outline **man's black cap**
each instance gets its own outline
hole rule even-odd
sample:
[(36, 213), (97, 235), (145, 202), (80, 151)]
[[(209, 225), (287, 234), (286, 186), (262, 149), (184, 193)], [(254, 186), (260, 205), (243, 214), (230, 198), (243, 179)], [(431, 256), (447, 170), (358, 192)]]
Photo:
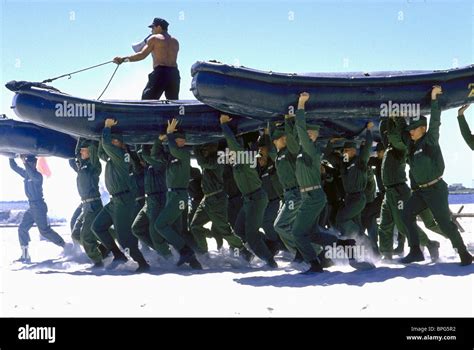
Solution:
[(157, 26), (161, 26), (163, 30), (167, 30), (169, 24), (165, 19), (159, 18), (154, 18), (152, 24), (151, 24), (147, 27), (152, 28)]

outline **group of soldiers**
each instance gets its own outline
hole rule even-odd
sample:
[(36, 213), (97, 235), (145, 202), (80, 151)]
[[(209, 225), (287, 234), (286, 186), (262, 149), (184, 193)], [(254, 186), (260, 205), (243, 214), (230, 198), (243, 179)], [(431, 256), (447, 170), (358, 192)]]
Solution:
[[(407, 125), (405, 118), (397, 117), (383, 118), (380, 127), (382, 141), (376, 147), (376, 157), (371, 157), (373, 122), (368, 122), (364, 142), (359, 148), (356, 142), (347, 139), (341, 146), (338, 138), (330, 139), (323, 151), (319, 145), (319, 126), (306, 123), (305, 105), (310, 97), (306, 92), (299, 95), (296, 112), (285, 116), (284, 123), (265, 129), (256, 142), (250, 142), (248, 137), (234, 135), (229, 116), (222, 114), (220, 120), (227, 147), (231, 150), (224, 162), (219, 161), (218, 152), (222, 150), (223, 144), (208, 144), (187, 148), (185, 133), (178, 128), (178, 119), (169, 120), (165, 134), (159, 136), (152, 145), (143, 145), (133, 152), (123, 141), (122, 134), (111, 131), (119, 121), (106, 119), (100, 142), (80, 139), (71, 165), (77, 173), (77, 186), (82, 202), (72, 233), (73, 240), (80, 243), (96, 269), (104, 267), (103, 260), (113, 253), (112, 267), (127, 261), (129, 257), (138, 263), (137, 273), (147, 271), (150, 267), (138, 245), (151, 248), (164, 260), (172, 257), (171, 247), (180, 254), (177, 265), (187, 264), (194, 269), (203, 268), (197, 257), (208, 252), (208, 238), (214, 238), (219, 249), (225, 240), (233, 253), (248, 262), (256, 255), (271, 268), (277, 268), (275, 256), (281, 249), (294, 255), (294, 262), (306, 262), (309, 266), (307, 273), (318, 273), (332, 264), (330, 247), (343, 249), (345, 258), (356, 268), (362, 266), (353, 252), (360, 245), (372, 255), (391, 260), (395, 254), (402, 254), (406, 238), (411, 251), (400, 262), (409, 263), (424, 260), (422, 248), (427, 247), (432, 260), (439, 259), (439, 242), (431, 240), (415, 221), (418, 215), (427, 228), (450, 239), (461, 260), (461, 265), (471, 265), (472, 258), (450, 216), (447, 184), (443, 181), (444, 163), (439, 143), (440, 111), (438, 99), (443, 90), (436, 85), (431, 92), (431, 115), (429, 126), (424, 115), (414, 119)], [(178, 99), (180, 78), (177, 62), (179, 42), (168, 33), (168, 21), (156, 17), (149, 26), (152, 33), (143, 43), (141, 50), (134, 55), (114, 58), (116, 64), (140, 61), (152, 54), (153, 68), (141, 99), (159, 99), (164, 92), (167, 99)], [(43, 199), (41, 174), (36, 170), (36, 157), (23, 156), (25, 170), (18, 167), (14, 160), (10, 160), (11, 167), (24, 178), (26, 192), (30, 205), (18, 229), (23, 261), (30, 261), (28, 250), (29, 230), (35, 221), (42, 236), (60, 246), (69, 247), (47, 223), (47, 207)], [(103, 207), (99, 190), (99, 179), (102, 169), (100, 159), (105, 162), (105, 185), (112, 199)], [(468, 105), (458, 110), (462, 135), (473, 150), (474, 140), (463, 115)], [(257, 161), (241, 162), (231, 156), (242, 152), (257, 152)], [(192, 154), (202, 170), (191, 167)], [(407, 182), (405, 169), (409, 163), (410, 187)], [(398, 233), (398, 246), (394, 249), (394, 231)], [(205, 227), (211, 221), (211, 230)]]
[[(460, 257), (461, 265), (471, 265), (472, 259), (450, 214), (447, 185), (443, 180), (444, 164), (439, 142), (440, 116), (439, 99), (443, 89), (435, 85), (431, 92), (431, 117), (428, 125), (426, 117), (420, 116), (407, 123), (405, 118), (397, 117), (383, 118), (380, 124), (381, 141), (376, 148), (376, 156), (371, 158), (373, 122), (367, 124), (364, 141), (359, 148), (355, 141), (331, 138), (323, 150), (318, 141), (319, 126), (307, 123), (304, 106), (310, 97), (308, 93), (300, 93), (296, 113), (285, 116), (284, 122), (263, 130), (256, 142), (250, 142), (246, 135), (236, 136), (229, 116), (221, 114), (220, 121), (226, 145), (216, 143), (187, 147), (185, 133), (179, 128), (177, 119), (169, 120), (165, 134), (159, 136), (152, 145), (142, 145), (133, 151), (124, 142), (121, 134), (113, 130), (119, 121), (106, 118), (100, 141), (80, 139), (71, 165), (77, 173), (77, 188), (82, 201), (80, 214), (73, 229), (72, 239), (80, 244), (93, 263), (92, 269), (101, 269), (107, 256), (113, 254), (112, 268), (132, 258), (138, 265), (137, 272), (147, 272), (150, 267), (142, 252), (143, 248), (153, 249), (161, 259), (172, 259), (172, 248), (180, 255), (176, 265), (188, 265), (194, 269), (202, 269), (199, 257), (208, 252), (208, 238), (214, 238), (220, 248), (225, 240), (233, 253), (249, 263), (256, 255), (270, 268), (278, 268), (275, 257), (280, 251), (288, 251), (296, 262), (305, 262), (309, 267), (307, 274), (319, 273), (334, 262), (327, 252), (332, 247), (342, 247), (349, 262), (357, 266), (357, 258), (349, 253), (360, 245), (373, 256), (388, 260), (403, 252), (405, 237), (411, 250), (401, 261), (406, 264), (424, 260), (423, 247), (427, 247), (432, 260), (438, 260), (439, 243), (430, 239), (416, 223), (417, 215), (422, 218), (426, 227), (448, 238)], [(42, 236), (60, 246), (65, 246), (65, 241), (47, 225), (47, 209), (42, 192), (42, 176), (36, 169), (36, 157), (23, 156), (24, 170), (11, 159), (11, 167), (24, 178), (25, 190), (30, 206), (19, 227), (22, 261), (28, 261), (29, 228), (36, 222)], [(463, 114), (468, 105), (459, 109), (459, 121), (463, 137), (473, 150), (474, 140)], [(105, 162), (105, 185), (112, 199), (103, 207), (99, 190), (99, 179), (102, 169), (101, 160)], [(256, 166), (254, 162), (239, 162), (235, 157), (238, 152), (258, 151)], [(220, 161), (219, 152), (224, 147), (230, 149), (224, 162)], [(394, 250), (394, 227), (398, 232), (398, 249)], [(202, 171), (191, 167), (192, 155)], [(410, 187), (407, 182), (405, 169), (408, 162)]]

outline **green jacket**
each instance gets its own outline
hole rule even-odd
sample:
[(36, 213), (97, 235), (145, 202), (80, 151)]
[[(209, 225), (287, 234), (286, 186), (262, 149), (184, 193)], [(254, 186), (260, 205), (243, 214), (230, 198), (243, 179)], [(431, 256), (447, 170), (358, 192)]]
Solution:
[[(251, 167), (250, 164), (233, 164), (233, 174), (236, 184), (243, 196), (256, 191), (262, 187), (262, 183), (259, 177), (256, 169)], [(228, 146), (230, 150), (236, 152), (240, 151), (244, 151), (244, 149), (238, 142), (229, 126), (225, 123), (221, 124), (222, 130), (227, 142)]]
[(461, 132), (462, 135), (465, 141), (471, 149), (472, 150), (474, 150), (474, 136), (471, 132), (464, 115), (460, 115), (462, 116), (458, 116), (458, 121)]
[[(345, 193), (348, 194), (365, 191), (368, 179), (368, 162), (373, 139), (371, 131), (367, 128), (365, 144), (360, 149), (359, 154), (347, 162), (345, 162), (340, 158), (331, 157), (331, 162), (339, 169)], [(332, 144), (329, 141), (325, 152), (329, 155), (333, 154)]]
[(306, 188), (321, 185), (321, 175), (320, 171), (321, 161), (321, 151), (318, 145), (312, 142), (307, 133), (305, 115), (305, 111), (299, 108), (296, 113), (296, 129), (300, 145), (301, 145), (296, 157), (296, 172), (295, 172), (297, 181), (300, 188)]
[(406, 126), (406, 124), (403, 118), (398, 118), (394, 119), (383, 118), (379, 127), (381, 134), (386, 134), (386, 150), (382, 162), (382, 180), (385, 187), (407, 182), (405, 168), (406, 168), (407, 148), (402, 139), (402, 134)]
[(444, 172), (445, 166), (441, 149), (439, 145), (440, 128), (441, 122), (440, 123), (441, 109), (440, 111), (438, 100), (431, 101), (431, 116), (427, 133), (415, 143), (410, 139), (409, 132), (405, 131), (403, 134), (404, 143), (408, 146), (408, 163), (410, 166), (410, 178), (415, 182), (411, 184), (414, 189), (419, 185), (425, 184), (434, 180), (442, 176)]
[(102, 134), (100, 146), (102, 147), (103, 152), (102, 156), (107, 155), (106, 162), (107, 162), (105, 170), (105, 181), (106, 187), (111, 196), (114, 196), (115, 194), (135, 190), (131, 183), (129, 174), (130, 172), (130, 155), (123, 149), (112, 144), (111, 132), (111, 128), (104, 128)]
[(166, 184), (168, 188), (181, 189), (187, 189), (189, 185), (191, 162), (190, 151), (183, 148), (179, 148), (176, 143), (174, 134), (170, 134), (167, 134), (169, 152), (165, 151), (163, 146), (160, 140), (157, 141), (158, 150), (157, 151), (159, 159), (166, 164)]
[(273, 200), (282, 197), (283, 191), (282, 185), (280, 184), (274, 163), (270, 157), (268, 157), (266, 166), (260, 166), (257, 162), (257, 170), (259, 175), (262, 182), (262, 186), (268, 196), (269, 200)]
[(78, 154), (79, 140), (76, 148), (77, 162), (74, 160), (70, 160), (70, 165), (77, 174), (76, 182), (77, 184), (78, 192), (82, 200), (100, 197), (99, 184), (99, 177), (102, 170), (98, 154), (98, 146), (97, 142), (93, 142), (88, 146), (89, 154), (89, 159), (82, 160)]
[(198, 163), (202, 170), (202, 176), (201, 185), (204, 195), (209, 194), (215, 192), (220, 191), (224, 189), (224, 181), (223, 177), (224, 169), (224, 164), (219, 164), (217, 160), (217, 154), (213, 154), (205, 157), (203, 153), (203, 146), (194, 146), (193, 148), (196, 159)]
[(149, 145), (142, 145), (140, 155), (147, 165), (145, 168), (144, 185), (145, 189), (145, 193), (149, 195), (167, 191), (166, 182), (166, 163), (160, 160), (158, 156), (159, 151), (160, 147), (159, 143), (160, 143), (159, 139), (157, 138), (154, 143), (150, 151)]
[(298, 183), (295, 175), (296, 169), (296, 158), (299, 150), (299, 146), (294, 134), (295, 134), (294, 127), (289, 119), (285, 119), (285, 132), (287, 139), (287, 146), (277, 152), (269, 136), (268, 141), (269, 156), (275, 163), (278, 177), (282, 188), (286, 190), (292, 188), (297, 187)]

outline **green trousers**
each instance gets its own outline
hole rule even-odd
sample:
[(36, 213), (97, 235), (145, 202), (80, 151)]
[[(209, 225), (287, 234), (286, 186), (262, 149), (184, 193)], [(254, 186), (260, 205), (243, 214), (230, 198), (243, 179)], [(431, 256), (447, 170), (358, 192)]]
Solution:
[[(379, 244), (381, 253), (389, 253), (393, 252), (393, 230), (396, 225), (398, 232), (405, 236), (406, 236), (407, 230), (402, 219), (402, 212), (409, 197), (410, 199), (411, 191), (406, 182), (392, 187), (387, 187), (381, 210), (381, 219), (378, 232), (380, 241)], [(416, 229), (421, 245), (425, 246), (429, 243), (429, 239), (424, 231), (416, 224)]]
[(99, 243), (98, 238), (94, 233), (92, 229), (92, 224), (98, 214), (103, 208), (102, 204), (103, 203), (99, 200), (93, 202), (87, 203), (82, 204), (82, 211), (76, 223), (75, 227), (80, 225), (79, 236), (79, 242), (83, 247), (86, 254), (92, 261), (96, 263), (102, 261), (102, 257), (101, 253), (99, 249)]
[(112, 250), (114, 247), (114, 239), (109, 230), (110, 226), (113, 224), (115, 229), (115, 233), (118, 241), (122, 248), (128, 250), (132, 259), (139, 263), (146, 262), (138, 247), (138, 239), (132, 234), (131, 227), (134, 217), (135, 200), (132, 193), (128, 192), (117, 196), (113, 196), (111, 200), (97, 215), (92, 225), (93, 231), (106, 248)]
[(361, 218), (361, 214), (366, 204), (366, 195), (362, 192), (346, 194), (344, 202), (344, 206), (338, 210), (336, 217), (336, 225), (343, 235), (350, 237), (353, 237), (363, 235), (364, 230), (362, 226)]
[(295, 220), (297, 216), (298, 211), (301, 205), (301, 195), (298, 187), (297, 188), (284, 192), (284, 196), (283, 203), (277, 216), (274, 222), (274, 226), (275, 230), (278, 234), (281, 240), (289, 251), (294, 253), (297, 249), (295, 239), (292, 232), (293, 225)]
[(407, 230), (407, 236), (410, 247), (420, 245), (420, 241), (417, 233), (416, 224), (416, 216), (426, 208), (430, 209), (441, 230), (451, 241), (453, 247), (460, 252), (467, 249), (460, 234), (457, 227), (451, 219), (451, 215), (448, 203), (448, 190), (447, 185), (442, 179), (435, 184), (429, 187), (420, 189), (413, 191), (411, 196), (408, 200), (402, 213), (402, 218)]
[(132, 225), (132, 232), (140, 241), (156, 251), (161, 255), (165, 257), (171, 256), (171, 252), (167, 242), (156, 230), (154, 224), (164, 206), (165, 206), (166, 196), (165, 192), (147, 196), (145, 203), (138, 213)]
[(264, 213), (268, 203), (268, 197), (264, 190), (260, 188), (260, 189), (243, 197), (243, 205), (238, 214), (235, 225), (235, 233), (244, 241), (248, 243), (254, 254), (263, 260), (268, 261), (273, 258), (271, 253), (268, 247), (265, 243), (263, 234), (259, 230), (263, 223)]
[(162, 209), (154, 223), (154, 231), (149, 233), (152, 235), (152, 240), (157, 240), (159, 235), (162, 237), (177, 250), (180, 251), (187, 243), (184, 236), (184, 230), (186, 230), (187, 221), (182, 218), (187, 213), (188, 207), (188, 194), (187, 190), (183, 189), (179, 190), (168, 191), (166, 195), (166, 203), (164, 208)]
[(322, 189), (317, 189), (312, 191), (302, 193), (301, 196), (302, 200), (295, 219), (292, 229), (292, 233), (298, 250), (301, 254), (306, 262), (309, 262), (317, 259), (318, 253), (314, 246), (311, 244), (314, 233), (317, 229), (317, 226), (320, 214), (324, 208), (327, 202), (326, 195)]
[[(228, 221), (228, 200), (226, 195), (223, 191), (219, 193), (208, 197), (206, 195), (201, 201), (196, 210), (190, 226), (191, 232), (197, 244), (197, 249), (202, 253), (207, 252), (208, 249), (206, 237), (209, 236), (222, 238), (226, 240), (231, 248), (242, 248), (243, 246), (242, 240), (237, 236), (233, 234), (232, 230)], [(207, 222), (212, 222), (210, 233), (204, 226)]]

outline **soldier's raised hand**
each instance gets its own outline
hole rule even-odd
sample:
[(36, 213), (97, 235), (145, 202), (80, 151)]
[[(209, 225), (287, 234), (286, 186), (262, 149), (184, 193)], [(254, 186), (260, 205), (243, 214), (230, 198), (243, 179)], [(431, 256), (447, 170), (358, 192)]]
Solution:
[(112, 118), (107, 118), (105, 121), (105, 127), (108, 128), (112, 128), (110, 127), (114, 126), (118, 124), (118, 121)]
[(168, 119), (167, 131), (166, 129), (168, 135), (169, 134), (176, 132), (174, 131), (177, 131), (178, 119), (174, 118), (171, 121), (171, 123)]
[(434, 85), (431, 92), (431, 98), (432, 100), (436, 100), (438, 95), (441, 95), (443, 93), (442, 90), (441, 86), (437, 85)]
[(464, 112), (469, 108), (470, 104), (466, 104), (462, 106), (458, 111), (458, 116), (460, 116), (464, 115)]
[(223, 124), (230, 122), (233, 119), (229, 117), (229, 116), (225, 114), (221, 114), (220, 119), (220, 123)]

